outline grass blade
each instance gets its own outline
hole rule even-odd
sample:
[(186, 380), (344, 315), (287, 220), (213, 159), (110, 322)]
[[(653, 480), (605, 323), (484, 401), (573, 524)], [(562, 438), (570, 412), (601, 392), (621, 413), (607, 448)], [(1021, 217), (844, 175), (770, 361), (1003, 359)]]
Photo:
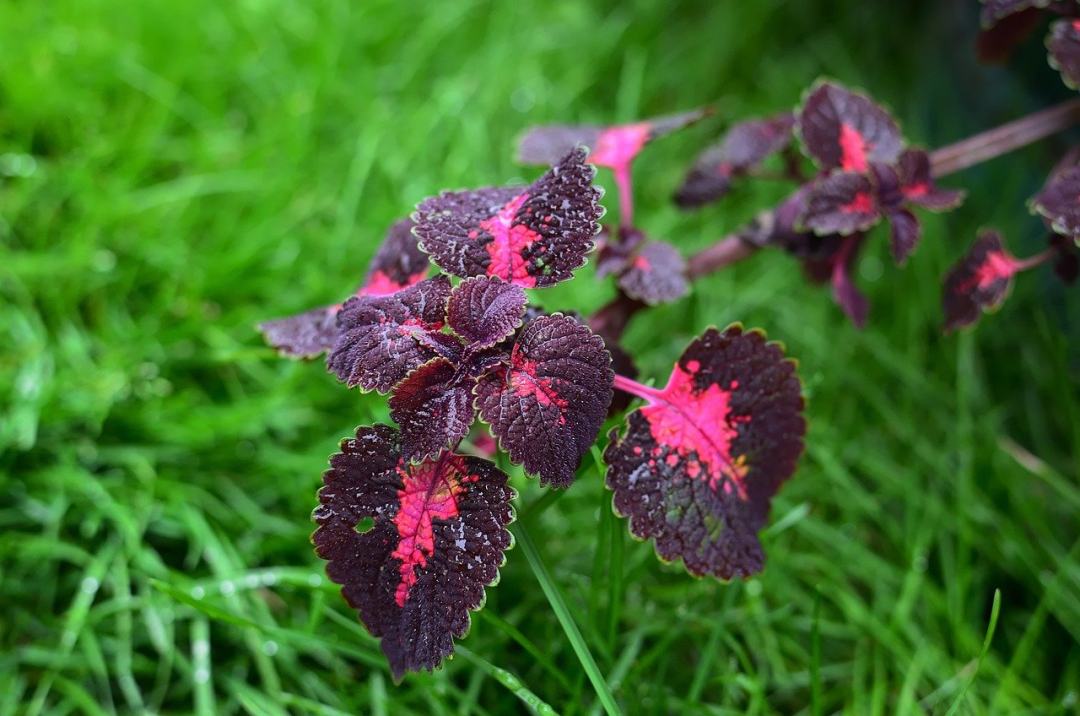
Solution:
[(621, 711), (596, 663), (556, 585), (551, 578), (528, 532), (520, 521), (514, 528), (518, 542), (521, 546), (528, 562), (571, 645), (583, 667), (602, 705), (609, 716), (618, 716)]

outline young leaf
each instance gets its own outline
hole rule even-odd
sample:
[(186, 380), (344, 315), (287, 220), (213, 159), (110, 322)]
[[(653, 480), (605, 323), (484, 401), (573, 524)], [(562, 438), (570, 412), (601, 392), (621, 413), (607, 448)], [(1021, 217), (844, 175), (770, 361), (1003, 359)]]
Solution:
[(804, 101), (797, 118), (796, 130), (807, 153), (824, 169), (841, 169), (851, 172), (866, 172), (871, 162), (893, 163), (897, 160), (903, 147), (903, 141), (898, 125), (888, 113), (865, 96), (830, 82), (819, 82), (811, 91)]
[(686, 277), (686, 262), (678, 250), (669, 243), (658, 241), (650, 241), (643, 244), (629, 260), (627, 266), (618, 279), (618, 285), (630, 297), (650, 305), (674, 301), (685, 295), (689, 289), (689, 283)]
[(493, 433), (514, 462), (523, 464), (526, 471), (540, 476), (541, 484), (565, 487), (571, 484), (580, 459), (590, 448), (598, 433), (612, 398), (613, 374), (610, 355), (603, 341), (586, 326), (570, 317), (556, 314), (537, 318), (525, 325), (514, 344), (509, 363), (498, 367), (481, 378), (476, 390), (477, 402), (481, 418), (490, 425)]
[[(312, 538), (317, 554), (327, 561), (328, 578), (342, 586), (342, 594), (371, 633), (379, 639), (396, 681), (409, 671), (432, 670), (454, 651), (453, 639), (465, 637), (470, 625), (469, 612), (482, 607), (485, 587), (494, 584), (512, 538), (507, 526), (513, 520), (512, 491), (507, 485), (507, 476), (486, 460), (444, 452), (436, 459), (410, 466), (400, 455), (397, 430), (384, 425), (357, 428), (356, 437), (342, 441), (341, 451), (331, 457), (313, 517), (318, 526)], [(357, 530), (364, 519), (373, 523), (363, 534)]]
[(873, 185), (865, 175), (852, 172), (837, 172), (815, 182), (811, 187), (807, 199), (806, 210), (802, 218), (803, 225), (820, 235), (835, 234), (847, 235), (869, 229), (881, 219), (881, 213)]
[(424, 279), (430, 267), (430, 262), (427, 255), (419, 249), (418, 241), (412, 233), (413, 221), (407, 217), (393, 224), (373, 258), (364, 286), (359, 290), (359, 295), (368, 296), (382, 296), (391, 294), (415, 284)]
[(887, 217), (890, 225), (890, 238), (891, 250), (894, 260), (898, 265), (902, 265), (914, 250), (921, 236), (921, 227), (920, 223), (913, 213), (907, 209), (894, 209), (888, 213)]
[(897, 171), (902, 195), (905, 202), (934, 212), (947, 211), (957, 208), (963, 201), (967, 193), (962, 190), (952, 190), (939, 188), (932, 177), (929, 156), (924, 150), (907, 150), (900, 156), (897, 166)]
[(734, 178), (742, 176), (759, 165), (769, 156), (786, 148), (790, 143), (795, 120), (793, 113), (788, 112), (768, 118), (746, 121), (733, 125), (718, 144), (706, 149), (697, 159), (675, 195), (675, 203), (683, 208), (697, 207), (716, 200), (727, 194)]
[(1071, 237), (1080, 244), (1080, 166), (1073, 166), (1051, 176), (1044, 187), (1032, 200), (1032, 208), (1049, 221), (1055, 232)]
[(438, 355), (456, 360), (461, 350), (460, 342), (452, 336), (439, 332), (445, 320), (446, 307), (451, 291), (449, 278), (440, 275), (388, 296), (372, 298), (350, 298), (338, 315), (339, 336), (327, 360), (328, 369), (351, 387), (359, 385), (363, 390), (376, 390), (384, 393), (418, 367)]
[(605, 226), (598, 237), (598, 248), (595, 259), (595, 274), (598, 279), (611, 275), (616, 275), (624, 271), (629, 265), (636, 250), (644, 243), (646, 238), (644, 233), (634, 227), (622, 226), (617, 229), (617, 236), (613, 239), (610, 229)]
[(1001, 235), (995, 231), (983, 231), (962, 259), (950, 270), (945, 279), (943, 298), (946, 331), (952, 331), (975, 322), (982, 312), (995, 310), (1003, 303), (1011, 288), (1012, 278), (1019, 268), (1017, 261), (1003, 247)]
[(396, 385), (389, 401), (392, 419), (401, 427), (401, 450), (404, 459), (410, 461), (432, 457), (446, 449), (452, 449), (467, 433), (475, 418), (472, 392), (477, 379), (457, 369), (453, 363), (442, 357), (436, 357), (416, 369)]
[(1054, 22), (1046, 41), (1049, 53), (1048, 57), (1050, 65), (1059, 71), (1065, 84), (1072, 89), (1080, 89), (1080, 19), (1062, 19)]
[(639, 538), (653, 539), (658, 556), (665, 561), (681, 559), (690, 573), (726, 579), (749, 576), (763, 568), (763, 552), (756, 533), (767, 521), (771, 497), (794, 471), (803, 447), (804, 424), (801, 390), (793, 362), (786, 360), (779, 345), (768, 343), (760, 332), (745, 333), (738, 325), (721, 332), (711, 328), (691, 344), (678, 361), (664, 390), (649, 390), (648, 404), (630, 414), (622, 437), (614, 430), (604, 456), (608, 466), (606, 485), (613, 490), (615, 512), (630, 518), (630, 531)]
[(278, 350), (282, 356), (297, 358), (314, 358), (328, 350), (332, 347), (338, 336), (337, 325), (337, 314), (341, 307), (339, 305), (316, 308), (296, 315), (259, 323), (258, 328), (267, 343)]
[(584, 150), (574, 150), (534, 183), (526, 187), (488, 188), (473, 191), (445, 192), (420, 203), (414, 217), (421, 248), (445, 271), (460, 277), (493, 276), (523, 287), (545, 287), (570, 278), (574, 270), (583, 265), (587, 253), (591, 250), (603, 211), (599, 204), (601, 191), (592, 185), (595, 170), (585, 163)]
[(579, 146), (585, 146), (592, 149), (587, 161), (599, 166), (612, 169), (619, 169), (627, 167), (647, 143), (695, 123), (710, 113), (705, 108), (624, 125), (548, 125), (533, 127), (520, 139), (518, 147), (518, 161), (525, 164), (553, 164), (570, 151)]
[(490, 347), (511, 336), (521, 324), (528, 298), (520, 287), (495, 279), (483, 277), (474, 277), (461, 282), (453, 291), (449, 300), (447, 315), (448, 323), (453, 330), (474, 348)]

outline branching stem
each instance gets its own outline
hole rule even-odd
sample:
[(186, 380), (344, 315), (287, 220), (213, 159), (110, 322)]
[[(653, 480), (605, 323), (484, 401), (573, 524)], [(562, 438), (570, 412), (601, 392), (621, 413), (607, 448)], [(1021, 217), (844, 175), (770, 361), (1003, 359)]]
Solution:
[[(933, 151), (930, 156), (934, 177), (940, 177), (972, 167), (1026, 146), (1080, 123), (1080, 99), (1073, 99), (964, 139)], [(759, 247), (744, 241), (737, 230), (688, 258), (688, 277), (695, 279), (743, 260), (756, 253)], [(597, 311), (590, 319), (590, 326), (608, 340), (618, 340), (633, 314), (645, 307), (643, 303), (631, 299), (621, 294)], [(629, 177), (621, 179), (616, 173), (616, 181), (620, 187), (620, 205), (623, 206), (623, 195), (628, 193)], [(1028, 264), (1038, 258), (1036, 266), (1050, 258), (1041, 254), (1021, 261), (1025, 268), (1030, 268)], [(629, 211), (623, 207), (624, 216), (632, 214), (632, 207)], [(622, 191), (623, 181), (627, 186), (627, 192)]]

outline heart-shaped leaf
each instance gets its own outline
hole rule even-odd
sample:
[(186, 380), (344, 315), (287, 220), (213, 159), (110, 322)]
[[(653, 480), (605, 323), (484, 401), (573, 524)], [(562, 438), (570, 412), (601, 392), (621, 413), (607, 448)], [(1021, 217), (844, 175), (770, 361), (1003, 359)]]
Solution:
[(805, 227), (820, 235), (835, 234), (847, 235), (869, 229), (881, 219), (881, 212), (874, 188), (867, 176), (852, 172), (836, 172), (814, 183), (810, 189), (802, 222)]
[(643, 539), (653, 539), (658, 556), (667, 561), (681, 559), (693, 575), (709, 574), (722, 579), (748, 576), (762, 569), (764, 555), (756, 533), (766, 522), (772, 496), (794, 471), (803, 447), (805, 428), (800, 384), (793, 363), (785, 359), (780, 346), (766, 342), (764, 335), (732, 326), (722, 333), (712, 328), (690, 345), (677, 363), (664, 390), (651, 390), (647, 405), (629, 414), (624, 435), (614, 431), (604, 457), (608, 465), (606, 483), (614, 492), (614, 510), (630, 519), (630, 532)]
[(937, 186), (932, 176), (930, 160), (928, 154), (921, 150), (907, 150), (901, 156), (897, 165), (897, 172), (903, 199), (908, 203), (934, 212), (947, 211), (957, 208), (963, 201), (967, 193), (961, 190), (943, 189)]
[(1046, 41), (1049, 54), (1048, 58), (1051, 66), (1060, 72), (1064, 83), (1072, 89), (1080, 89), (1080, 19), (1063, 19), (1054, 22)]
[(277, 349), (282, 356), (297, 358), (315, 358), (331, 348), (338, 337), (337, 316), (340, 306), (335, 305), (313, 309), (296, 315), (259, 323), (258, 328), (269, 345)]
[(610, 355), (602, 339), (583, 324), (570, 317), (556, 314), (537, 318), (526, 324), (517, 337), (509, 362), (493, 370), (480, 379), (475, 393), (481, 418), (490, 425), (493, 434), (514, 462), (523, 464), (526, 471), (540, 476), (541, 484), (565, 487), (572, 483), (580, 459), (589, 450), (599, 431), (612, 398), (613, 374)]
[(445, 192), (420, 203), (414, 217), (421, 247), (447, 272), (465, 278), (476, 276), (493, 276), (523, 287), (546, 287), (570, 278), (592, 248), (603, 211), (599, 204), (601, 191), (592, 185), (595, 170), (585, 163), (584, 150), (574, 150), (534, 183), (526, 187), (490, 188), (459, 192)]
[(1055, 232), (1071, 237), (1080, 243), (1080, 166), (1073, 166), (1057, 173), (1050, 178), (1044, 187), (1032, 200), (1032, 208), (1049, 221)]
[(699, 206), (716, 200), (727, 194), (734, 178), (742, 176), (759, 165), (771, 155), (784, 149), (790, 144), (795, 118), (792, 113), (787, 112), (773, 117), (751, 120), (735, 124), (727, 132), (720, 142), (700, 154), (675, 195), (675, 200), (678, 205), (686, 208)]
[(455, 361), (460, 356), (461, 344), (454, 336), (439, 332), (443, 325), (451, 289), (449, 279), (441, 275), (423, 281), (389, 296), (370, 298), (355, 297), (349, 300), (338, 314), (339, 336), (327, 360), (328, 369), (351, 387), (359, 385), (363, 389), (385, 392), (422, 364), (439, 355)]
[(891, 164), (897, 160), (903, 147), (903, 141), (898, 125), (886, 111), (865, 96), (831, 82), (820, 82), (809, 92), (797, 117), (796, 129), (808, 154), (824, 169), (841, 169), (852, 172), (866, 172), (871, 162)]
[(486, 460), (445, 452), (418, 465), (410, 465), (400, 454), (397, 431), (385, 425), (358, 428), (354, 439), (343, 440), (340, 452), (332, 456), (313, 518), (318, 525), (312, 539), (318, 556), (328, 561), (327, 572), (370, 632), (379, 639), (396, 680), (409, 671), (432, 670), (454, 651), (453, 639), (465, 637), (470, 625), (469, 612), (482, 607), (485, 587), (494, 584), (512, 538), (507, 528), (514, 517), (506, 475)]
[(474, 277), (461, 282), (453, 291), (449, 300), (447, 318), (449, 326), (472, 347), (477, 348), (493, 346), (512, 335), (521, 324), (527, 303), (527, 297), (521, 288), (498, 279), (483, 277)]
[(392, 419), (401, 427), (402, 456), (407, 460), (412, 461), (436, 455), (443, 450), (452, 448), (466, 435), (475, 418), (472, 392), (477, 379), (459, 370), (452, 363), (443, 357), (436, 357), (416, 369), (396, 385), (389, 401)]
[(618, 279), (619, 286), (630, 297), (650, 305), (674, 301), (685, 295), (689, 289), (689, 283), (686, 277), (686, 262), (678, 250), (669, 243), (658, 241), (649, 241), (642, 245), (629, 259), (626, 267)]
[(995, 310), (1004, 302), (1011, 288), (1013, 276), (1019, 268), (1018, 261), (1004, 249), (1001, 235), (995, 231), (983, 231), (959, 262), (949, 272), (944, 281), (943, 305), (946, 331), (951, 331), (976, 322), (982, 312)]

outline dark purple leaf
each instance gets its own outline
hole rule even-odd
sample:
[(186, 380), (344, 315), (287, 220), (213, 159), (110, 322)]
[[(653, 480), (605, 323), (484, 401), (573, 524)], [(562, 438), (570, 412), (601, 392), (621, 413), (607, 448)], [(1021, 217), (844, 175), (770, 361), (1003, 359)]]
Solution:
[[(507, 528), (514, 516), (507, 476), (486, 460), (447, 453), (418, 465), (410, 465), (400, 456), (398, 432), (389, 426), (358, 427), (355, 439), (342, 440), (341, 451), (331, 457), (313, 517), (318, 526), (312, 538), (318, 556), (328, 561), (327, 572), (373, 636), (379, 638), (396, 681), (408, 671), (434, 670), (454, 651), (454, 638), (464, 638), (470, 627), (470, 612), (483, 606), (485, 587), (494, 584), (513, 539)], [(373, 526), (361, 533), (358, 528), (369, 519)]]
[(732, 125), (720, 143), (705, 150), (697, 159), (675, 195), (676, 204), (683, 207), (693, 207), (702, 205), (720, 198), (728, 192), (733, 178), (744, 175), (771, 155), (789, 146), (795, 120), (794, 115), (789, 112), (768, 118), (748, 121)]
[(1032, 208), (1048, 220), (1055, 232), (1080, 240), (1080, 166), (1074, 166), (1061, 172), (1050, 179), (1044, 187), (1032, 200)]
[(1072, 89), (1080, 89), (1080, 20), (1074, 19), (1062, 19), (1054, 22), (1051, 26), (1051, 30), (1046, 42), (1049, 54), (1048, 58), (1051, 66), (1059, 71), (1065, 84)]
[(412, 233), (413, 221), (407, 217), (395, 223), (389, 230), (373, 259), (364, 286), (359, 290), (359, 295), (368, 296), (382, 296), (391, 294), (415, 284), (424, 279), (428, 272), (430, 263), (427, 255), (419, 249), (418, 241)]
[(990, 311), (998, 308), (1007, 296), (1011, 287), (1012, 279), (1018, 268), (1016, 260), (1003, 248), (1001, 235), (995, 231), (983, 231), (968, 252), (950, 271), (945, 278), (943, 298), (946, 331), (951, 331), (975, 322), (983, 311)]
[(569, 317), (557, 315), (535, 318), (522, 329), (514, 346), (509, 364), (492, 371), (480, 379), (476, 392), (480, 417), (489, 424), (501, 447), (530, 474), (538, 474), (542, 484), (564, 487), (572, 483), (580, 459), (593, 444), (612, 398), (613, 374), (610, 355), (602, 339), (581, 323)]
[(630, 297), (650, 305), (674, 301), (686, 294), (689, 289), (689, 283), (686, 277), (686, 261), (675, 247), (665, 242), (649, 241), (640, 247), (630, 259), (626, 268), (619, 277), (618, 283), (621, 289)]
[(906, 209), (892, 210), (888, 215), (890, 230), (891, 249), (894, 260), (898, 265), (903, 265), (914, 250), (921, 236), (921, 227), (919, 221), (911, 211)]
[(721, 332), (711, 328), (688, 347), (674, 368), (666, 387), (651, 397), (647, 405), (629, 414), (625, 434), (613, 431), (606, 453), (608, 487), (613, 490), (615, 511), (630, 518), (630, 531), (639, 538), (653, 539), (658, 556), (667, 562), (681, 558), (690, 573), (726, 579), (749, 576), (762, 568), (764, 556), (757, 532), (766, 524), (772, 496), (793, 473), (803, 448), (805, 426), (800, 384), (794, 367), (777, 344), (768, 343), (761, 332), (744, 333), (738, 325)]
[(610, 169), (625, 169), (646, 144), (653, 140), (694, 124), (710, 112), (706, 108), (623, 125), (544, 125), (531, 128), (519, 141), (518, 152), (518, 161), (526, 164), (553, 164), (578, 146), (590, 147), (592, 151), (587, 159), (590, 163)]
[(932, 176), (929, 157), (924, 150), (907, 150), (900, 157), (897, 168), (903, 200), (913, 205), (933, 211), (946, 211), (954, 209), (964, 201), (966, 191), (943, 189), (936, 185)]
[(868, 229), (881, 219), (881, 213), (872, 184), (865, 175), (851, 172), (837, 172), (815, 182), (810, 188), (805, 212), (802, 218), (802, 225), (820, 235), (835, 234), (846, 235)]
[(446, 307), (451, 291), (449, 279), (440, 275), (385, 297), (353, 297), (345, 304), (338, 316), (339, 336), (328, 358), (328, 369), (351, 387), (359, 385), (362, 389), (386, 392), (409, 373), (439, 354), (454, 361), (461, 352), (460, 343), (455, 337), (439, 332), (445, 320)]
[(266, 342), (273, 347), (283, 356), (298, 358), (315, 358), (332, 347), (338, 336), (337, 323), (337, 316), (340, 306), (335, 305), (313, 309), (297, 315), (267, 321), (259, 324), (258, 328), (263, 335)]
[(412, 461), (435, 456), (443, 450), (452, 449), (467, 433), (475, 418), (472, 392), (476, 382), (476, 378), (457, 370), (453, 363), (441, 357), (437, 357), (419, 367), (397, 384), (389, 401), (392, 419), (400, 426), (403, 458)]
[(511, 336), (521, 324), (528, 298), (520, 287), (495, 278), (475, 277), (464, 280), (453, 291), (449, 300), (447, 318), (449, 326), (473, 348), (490, 347)]
[(584, 162), (584, 151), (574, 150), (534, 183), (526, 187), (492, 188), (460, 192), (446, 192), (421, 202), (414, 217), (421, 246), (447, 272), (464, 278), (487, 275), (524, 287), (544, 287), (572, 277), (573, 271), (582, 265), (597, 233), (603, 210), (598, 204), (602, 192), (591, 184), (595, 171)]
[(801, 111), (797, 116), (797, 131), (808, 154), (824, 169), (840, 169), (853, 172), (866, 172), (871, 162), (892, 163), (897, 160), (903, 147), (903, 141), (897, 124), (888, 113), (865, 96), (830, 82), (821, 82), (814, 87), (804, 101)]
[(645, 240), (644, 233), (632, 227), (620, 227), (614, 240), (606, 226), (601, 233), (598, 243), (599, 247), (595, 261), (595, 272), (596, 278), (603, 278), (609, 275), (618, 274), (627, 269), (636, 250)]

